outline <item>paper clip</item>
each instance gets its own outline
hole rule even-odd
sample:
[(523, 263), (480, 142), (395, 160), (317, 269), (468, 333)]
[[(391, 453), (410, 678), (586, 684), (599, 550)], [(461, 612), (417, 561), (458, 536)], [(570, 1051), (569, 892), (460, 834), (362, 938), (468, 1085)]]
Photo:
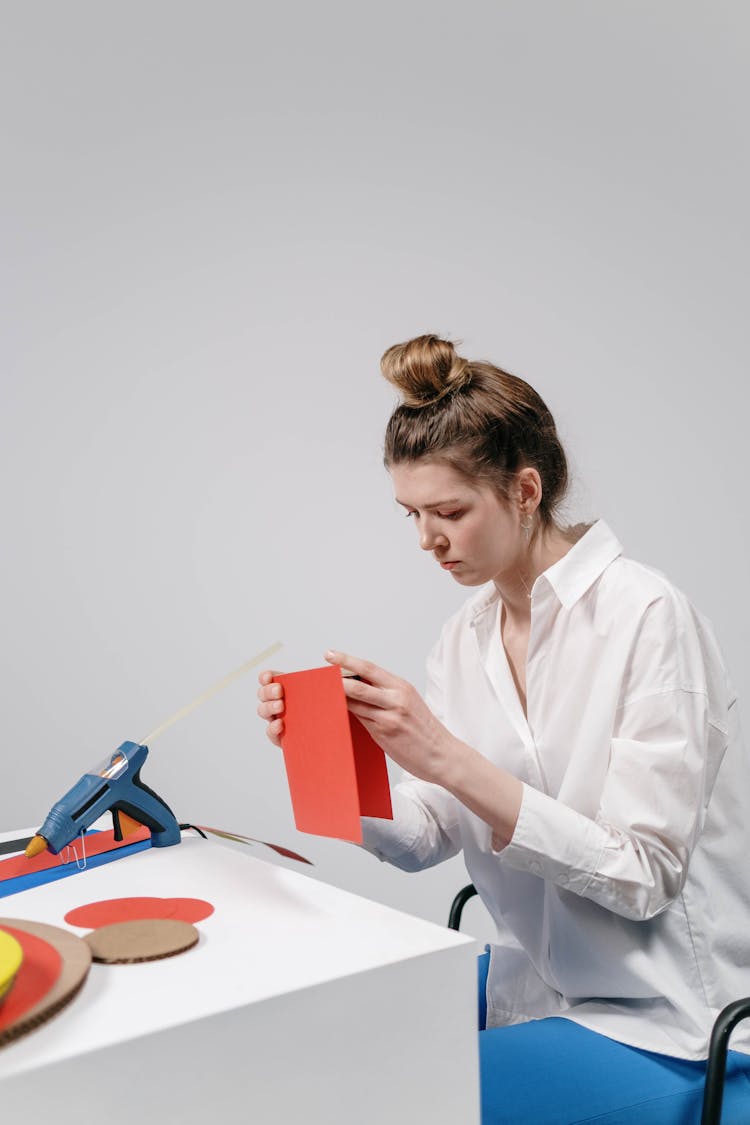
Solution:
[(73, 843), (66, 846), (63, 852), (60, 853), (58, 857), (63, 865), (73, 861), (69, 858), (72, 850), (74, 860), (79, 871), (85, 870), (87, 866), (87, 860), (85, 846), (85, 829), (81, 834), (80, 838), (81, 842), (81, 858), (79, 859), (75, 846)]

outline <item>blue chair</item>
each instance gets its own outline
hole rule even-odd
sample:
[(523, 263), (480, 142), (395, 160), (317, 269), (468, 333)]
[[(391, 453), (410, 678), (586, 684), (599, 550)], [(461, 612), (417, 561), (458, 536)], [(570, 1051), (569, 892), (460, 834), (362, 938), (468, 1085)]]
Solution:
[[(730, 1036), (737, 1024), (746, 1018), (750, 1018), (750, 998), (735, 1000), (725, 1007), (719, 1014), (714, 1024), (710, 1040), (702, 1108), (701, 1125), (720, 1125), (727, 1057)], [(448, 928), (459, 931), (464, 907), (468, 901), (478, 893), (473, 884), (467, 884), (454, 897), (449, 913)]]

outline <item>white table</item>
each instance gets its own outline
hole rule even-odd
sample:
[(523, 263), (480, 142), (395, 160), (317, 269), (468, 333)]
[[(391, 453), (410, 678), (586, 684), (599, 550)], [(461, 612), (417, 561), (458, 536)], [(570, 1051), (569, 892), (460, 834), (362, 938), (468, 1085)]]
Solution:
[(471, 1125), (479, 1120), (475, 941), (222, 845), (186, 834), (180, 846), (151, 850), (0, 900), (0, 916), (45, 922), (85, 933), (64, 923), (64, 914), (74, 906), (102, 899), (130, 896), (197, 897), (214, 903), (215, 913), (197, 924), (200, 944), (185, 954), (152, 963), (117, 966), (94, 965), (82, 991), (65, 1010), (46, 1025), (0, 1050), (0, 1111), (3, 1121), (72, 1123), (100, 1117), (111, 1125), (158, 1122), (203, 1125), (218, 1121), (358, 1125), (389, 1123)]

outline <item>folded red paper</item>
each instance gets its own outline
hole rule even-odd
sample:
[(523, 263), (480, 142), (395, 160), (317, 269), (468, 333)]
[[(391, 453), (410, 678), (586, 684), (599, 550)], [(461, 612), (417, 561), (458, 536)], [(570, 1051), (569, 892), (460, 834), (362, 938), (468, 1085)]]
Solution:
[(340, 669), (336, 665), (274, 676), (284, 689), (284, 733), (281, 740), (296, 825), (299, 831), (357, 842), (362, 842), (361, 815), (392, 819), (389, 781), (384, 753), (357, 718), (348, 712)]

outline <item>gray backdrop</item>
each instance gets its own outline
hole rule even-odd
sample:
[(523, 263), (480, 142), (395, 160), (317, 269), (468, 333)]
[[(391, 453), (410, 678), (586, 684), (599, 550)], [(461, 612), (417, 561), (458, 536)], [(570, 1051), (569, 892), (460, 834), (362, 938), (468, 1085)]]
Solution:
[[(748, 698), (746, 383), (749, 11), (743, 2), (685, 0), (317, 3), (47, 1), (2, 3), (0, 75), (2, 231), (2, 630), (3, 742), (0, 826), (33, 826), (83, 770), (127, 738), (138, 739), (202, 689), (278, 638), (286, 644), (276, 663), (287, 671), (317, 665), (329, 645), (367, 656), (422, 685), (423, 656), (465, 593), (417, 549), (413, 527), (398, 515), (381, 461), (382, 432), (394, 398), (378, 372), (379, 355), (391, 343), (428, 330), (450, 334), (468, 356), (501, 363), (536, 384), (555, 414), (574, 463), (571, 518), (606, 517), (632, 555), (665, 570), (714, 622), (743, 697)], [(295, 846), (316, 862), (315, 876), (441, 922), (464, 873), (459, 860), (417, 876), (392, 871), (353, 847), (295, 833), (280, 755), (265, 742), (250, 678), (206, 705), (155, 744), (143, 777), (184, 817)]]

